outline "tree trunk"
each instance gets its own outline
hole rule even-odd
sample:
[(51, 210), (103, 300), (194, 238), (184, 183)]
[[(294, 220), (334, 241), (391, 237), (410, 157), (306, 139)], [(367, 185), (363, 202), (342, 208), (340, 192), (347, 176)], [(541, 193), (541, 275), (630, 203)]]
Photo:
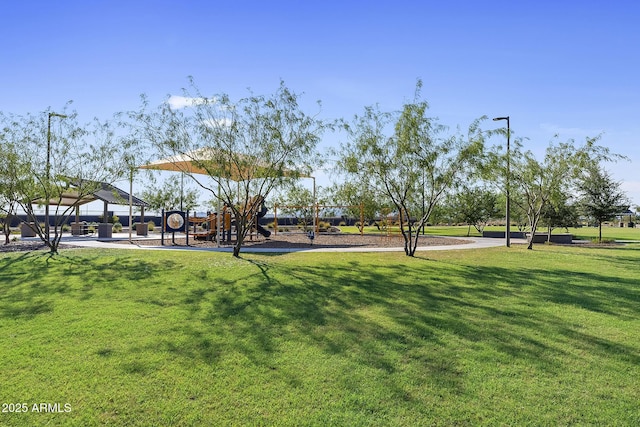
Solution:
[(412, 256), (411, 251), (411, 239), (409, 235), (404, 229), (405, 228), (401, 228), (401, 232), (404, 240), (404, 250), (406, 255), (408, 256)]
[(413, 244), (411, 254), (411, 256), (415, 256), (415, 253), (417, 249), (419, 236), (419, 229), (417, 229), (415, 235), (415, 239), (414, 237)]
[(10, 231), (11, 233), (10, 227), (10, 223), (7, 221), (9, 221), (6, 217), (3, 224), (3, 231), (5, 235), (5, 245), (8, 245), (10, 242)]
[(532, 224), (531, 229), (531, 236), (529, 240), (529, 243), (527, 247), (528, 250), (532, 250), (533, 249), (534, 239), (537, 228), (537, 221), (536, 221)]
[(2, 221), (3, 225), (3, 232), (5, 235), (5, 245), (7, 245), (10, 243), (10, 239), (11, 229), (10, 227), (12, 219), (13, 219), (11, 214), (9, 212)]
[(238, 226), (238, 222), (236, 226), (236, 231), (237, 235), (236, 242), (233, 248), (233, 255), (234, 257), (238, 258), (244, 241), (246, 228), (242, 226)]
[(598, 225), (599, 229), (598, 239), (598, 243), (602, 243), (602, 222), (600, 221)]
[[(408, 227), (408, 252), (406, 249), (405, 252), (406, 254), (411, 257), (415, 256), (416, 249), (417, 249), (418, 234), (419, 227), (416, 231), (414, 236), (414, 229), (411, 224), (410, 219), (407, 221)], [(406, 216), (410, 218), (409, 215)]]
[(58, 246), (54, 243), (56, 242), (50, 240), (50, 239), (48, 240), (44, 240), (45, 245), (49, 248), (50, 255), (56, 255), (58, 252)]
[(417, 234), (414, 239), (413, 231), (411, 226), (408, 227), (408, 230), (404, 228), (404, 226), (401, 222), (401, 232), (404, 239), (404, 251), (407, 256), (414, 256), (416, 250), (417, 242)]

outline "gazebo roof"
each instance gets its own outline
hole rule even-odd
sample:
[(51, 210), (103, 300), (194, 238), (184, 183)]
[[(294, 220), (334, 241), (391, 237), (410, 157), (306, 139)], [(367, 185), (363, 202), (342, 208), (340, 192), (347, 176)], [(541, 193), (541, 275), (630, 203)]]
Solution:
[[(93, 181), (98, 189), (90, 194), (80, 196), (78, 192), (73, 189), (73, 182), (71, 182), (71, 188), (63, 193), (60, 199), (56, 199), (50, 200), (50, 204), (54, 205), (69, 206), (78, 205), (78, 206), (100, 200), (108, 204), (125, 205), (129, 205), (129, 193), (126, 192), (108, 183)], [(148, 203), (134, 196), (131, 196), (132, 206), (145, 207), (149, 207)], [(42, 203), (42, 200), (37, 200), (36, 203)]]

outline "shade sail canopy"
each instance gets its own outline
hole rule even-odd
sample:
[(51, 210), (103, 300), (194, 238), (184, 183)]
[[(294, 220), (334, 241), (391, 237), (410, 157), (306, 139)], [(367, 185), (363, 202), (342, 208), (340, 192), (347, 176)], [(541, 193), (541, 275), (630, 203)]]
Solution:
[(197, 174), (213, 176), (234, 181), (241, 181), (271, 177), (285, 176), (309, 178), (309, 174), (302, 174), (296, 171), (284, 168), (276, 170), (258, 157), (238, 154), (229, 157), (222, 152), (207, 148), (203, 148), (188, 153), (180, 154), (157, 160), (147, 164), (137, 167), (143, 169), (180, 172), (191, 174)]
[(143, 169), (169, 171), (208, 175), (207, 170), (198, 162), (194, 158), (184, 154), (182, 154), (157, 160), (147, 164), (139, 166), (138, 168)]

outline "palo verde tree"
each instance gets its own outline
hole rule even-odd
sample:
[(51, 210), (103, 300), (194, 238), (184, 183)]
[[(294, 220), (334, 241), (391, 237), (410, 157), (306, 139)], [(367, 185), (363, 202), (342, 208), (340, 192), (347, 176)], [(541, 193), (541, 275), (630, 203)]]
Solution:
[[(82, 125), (78, 123), (77, 112), (68, 112), (66, 107), (59, 113), (47, 112), (22, 116), (0, 115), (0, 137), (6, 144), (8, 155), (2, 162), (2, 178), (11, 182), (11, 198), (27, 215), (26, 223), (55, 255), (62, 236), (61, 228), (84, 200), (100, 187), (100, 182), (113, 183), (124, 176), (115, 148), (126, 150), (127, 146), (118, 145), (113, 123), (96, 120), (90, 123)], [(46, 222), (40, 223), (36, 215), (44, 209)]]
[(604, 170), (601, 166), (594, 164), (582, 171), (577, 185), (580, 196), (579, 204), (584, 214), (597, 222), (599, 231), (598, 236), (598, 241), (602, 243), (602, 223), (611, 219), (617, 214), (625, 211), (629, 209), (629, 203), (625, 193), (620, 189), (620, 183), (614, 180), (608, 171)]
[(318, 158), (316, 147), (326, 123), (303, 112), (299, 102), (299, 95), (293, 92), (282, 83), (273, 95), (251, 95), (233, 101), (226, 93), (207, 97), (202, 95), (191, 80), (191, 90), (185, 90), (182, 98), (184, 108), (178, 108), (170, 102), (176, 98), (170, 98), (153, 111), (149, 109), (148, 101), (144, 97), (141, 111), (129, 113), (135, 137), (150, 144), (160, 156), (172, 159), (176, 170), (182, 171), (189, 176), (215, 199), (231, 208), (235, 219), (237, 238), (233, 254), (238, 257), (245, 238), (257, 222), (256, 212), (275, 187), (286, 181), (308, 176)]
[[(361, 219), (366, 223), (374, 224), (376, 219), (384, 214), (392, 211), (389, 200), (382, 194), (376, 193), (376, 189), (369, 185), (368, 180), (363, 182), (348, 181), (339, 183), (334, 183), (329, 190), (332, 204), (342, 206), (342, 209), (347, 217), (357, 218), (359, 223)], [(361, 228), (365, 224), (360, 224)]]
[(470, 230), (472, 226), (481, 233), (489, 220), (498, 217), (502, 212), (498, 204), (498, 195), (493, 191), (481, 186), (470, 187), (464, 184), (455, 194), (448, 198), (448, 205), (451, 216), (456, 222), (466, 223), (468, 227), (467, 237), (470, 235)]
[(578, 212), (577, 205), (573, 203), (571, 194), (567, 193), (563, 193), (550, 200), (543, 209), (541, 216), (541, 224), (547, 227), (547, 241), (551, 242), (551, 235), (554, 228), (564, 228), (568, 230), (569, 227), (574, 227), (578, 222)]
[(323, 203), (323, 201), (317, 200), (318, 195), (314, 201), (314, 195), (312, 191), (299, 185), (295, 182), (288, 182), (276, 199), (278, 214), (282, 214), (296, 219), (298, 225), (302, 225), (304, 231), (307, 231), (308, 227), (314, 223), (315, 207), (315, 203)]
[(0, 132), (0, 144), (3, 148), (2, 156), (0, 156), (0, 220), (2, 223), (2, 230), (5, 237), (5, 244), (10, 244), (11, 223), (16, 214), (19, 203), (21, 197), (19, 193), (19, 181), (14, 178), (28, 174), (27, 170), (19, 172), (15, 169), (20, 166), (18, 160), (18, 150), (14, 142), (5, 141), (5, 132)]
[(148, 203), (150, 209), (158, 211), (163, 209), (167, 210), (176, 209), (191, 210), (198, 205), (198, 192), (192, 188), (184, 188), (181, 178), (175, 175), (168, 178), (160, 184), (150, 183), (143, 191), (141, 195), (142, 199)]
[[(508, 182), (512, 191), (512, 202), (525, 212), (531, 237), (527, 249), (533, 249), (534, 236), (546, 207), (555, 200), (560, 200), (574, 190), (580, 171), (604, 161), (612, 160), (621, 156), (610, 153), (609, 149), (597, 144), (600, 137), (587, 139), (584, 145), (577, 147), (574, 140), (560, 143), (550, 143), (542, 160), (537, 159), (531, 151), (521, 152), (521, 142), (516, 140), (516, 145), (510, 156), (510, 174)], [(499, 154), (494, 150), (488, 158), (493, 158), (492, 162), (494, 171), (504, 171), (503, 165), (505, 160), (504, 154)]]
[(362, 182), (366, 179), (376, 192), (385, 195), (391, 202), (398, 216), (406, 255), (413, 257), (418, 245), (419, 232), (447, 190), (455, 186), (461, 176), (468, 171), (470, 166), (482, 147), (482, 134), (479, 130), (478, 121), (474, 121), (466, 138), (461, 135), (444, 135), (446, 128), (427, 116), (428, 103), (420, 97), (422, 82), (418, 81), (413, 101), (405, 104), (399, 113), (383, 113), (376, 107), (366, 107), (363, 116), (356, 116), (353, 123), (344, 125), (350, 141), (341, 148), (342, 157), (338, 165), (347, 174), (347, 179)]

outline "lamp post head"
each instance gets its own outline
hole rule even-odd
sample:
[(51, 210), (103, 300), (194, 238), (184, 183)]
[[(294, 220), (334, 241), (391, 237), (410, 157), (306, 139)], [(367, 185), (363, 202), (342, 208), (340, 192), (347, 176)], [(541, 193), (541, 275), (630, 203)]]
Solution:
[(49, 112), (48, 114), (50, 118), (53, 117), (66, 118), (69, 116), (61, 114), (52, 112)]
[(493, 118), (493, 121), (505, 120), (509, 120), (509, 116), (505, 116), (507, 117), (499, 117)]

